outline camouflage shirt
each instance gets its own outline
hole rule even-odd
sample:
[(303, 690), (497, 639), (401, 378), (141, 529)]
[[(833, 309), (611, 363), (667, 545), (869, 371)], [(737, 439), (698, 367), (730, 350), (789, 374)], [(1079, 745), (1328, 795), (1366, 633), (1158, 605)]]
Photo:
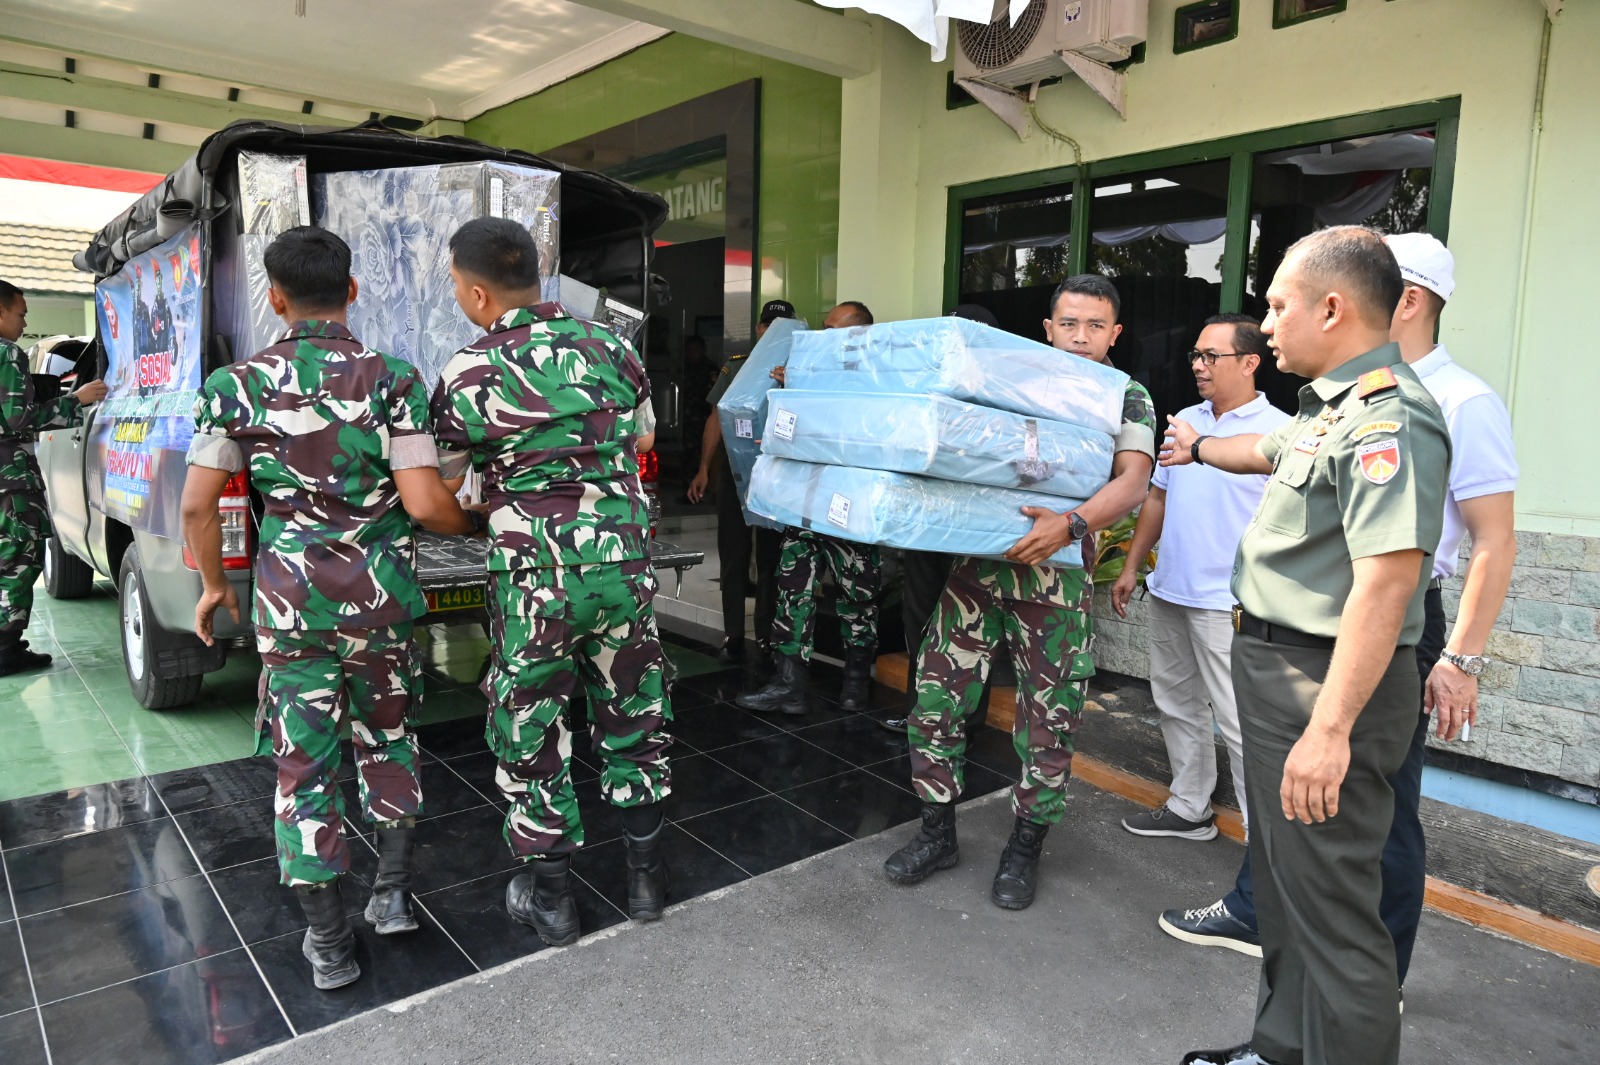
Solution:
[(34, 384), (25, 352), (15, 343), (0, 338), (0, 493), (43, 494), (43, 483), (35, 459), (25, 446), (42, 429), (72, 424), (79, 411), (78, 403), (69, 395), (43, 404), (36, 401)]
[(648, 395), (648, 378), (632, 347), (603, 326), (571, 317), (558, 303), (547, 303), (506, 312), (483, 338), (457, 353), (445, 367), (431, 404), (445, 477), (464, 474), (468, 458), (483, 478), (485, 500), (489, 506), (490, 570), (509, 571), (623, 561), (648, 557), (648, 519), (634, 446), (634, 410)]
[(218, 369), (207, 380), (196, 403), (196, 435), (189, 449), (188, 463), (235, 473), (248, 467), (252, 484), (265, 500), (257, 567), (254, 624), (265, 628), (293, 631), (380, 627), (420, 618), (427, 608), (416, 580), (411, 522), (401, 505), (391, 470), (437, 465), (436, 449), (429, 431), (425, 386), (413, 366), (363, 347), (342, 324), (324, 321), (295, 322), (280, 341), (242, 363)]

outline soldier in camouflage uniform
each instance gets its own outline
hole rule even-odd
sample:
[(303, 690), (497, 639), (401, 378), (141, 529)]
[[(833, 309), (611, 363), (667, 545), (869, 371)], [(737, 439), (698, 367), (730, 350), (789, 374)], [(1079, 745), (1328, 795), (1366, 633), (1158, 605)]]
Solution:
[[(854, 713), (867, 710), (871, 679), (871, 670), (877, 644), (878, 598), (883, 584), (880, 549), (809, 530), (789, 529), (784, 532), (777, 575), (779, 602), (773, 629), (773, 649), (777, 659), (777, 675), (760, 689), (737, 697), (736, 704), (751, 711), (803, 715), (807, 707), (808, 665), (812, 652), (816, 606), (824, 566), (832, 572), (838, 591), (837, 609), (845, 648), (845, 672), (840, 698), (841, 708)], [(875, 320), (865, 304), (849, 300), (834, 307), (824, 318), (824, 329), (871, 326)], [(785, 382), (785, 366), (771, 371), (780, 388)]]
[(508, 884), (507, 909), (551, 945), (566, 945), (580, 934), (569, 860), (585, 839), (570, 771), (571, 735), (563, 713), (576, 690), (587, 695), (593, 745), (602, 762), (600, 785), (604, 800), (623, 809), (630, 916), (643, 921), (661, 916), (667, 887), (667, 868), (659, 853), (663, 800), (670, 792), (664, 661), (651, 604), (657, 585), (650, 565), (647, 506), (638, 474), (633, 411), (648, 395), (648, 377), (630, 345), (601, 325), (573, 318), (557, 303), (541, 303), (537, 248), (527, 231), (506, 219), (468, 221), (451, 239), (452, 275), (462, 310), (488, 334), (456, 355), (445, 368), (431, 404), (446, 477), (463, 475), (469, 462), (482, 478), (491, 546), (488, 562), (492, 660), (483, 688), (490, 704), (486, 739), (499, 761), (497, 783), (510, 804), (503, 834), (512, 853), (532, 869)]
[(377, 826), (380, 865), (366, 916), (380, 935), (417, 929), (409, 904), (414, 823), (423, 806), (415, 738), (408, 730), (422, 686), (412, 626), (428, 609), (416, 580), (411, 518), (437, 533), (468, 533), (479, 523), (462, 510), (439, 476), (424, 384), (413, 366), (365, 348), (346, 328), (346, 306), (356, 295), (348, 247), (334, 233), (302, 226), (279, 236), (264, 254), (273, 310), (290, 325), (284, 337), (252, 358), (212, 372), (199, 395), (183, 505), (183, 532), (205, 582), (196, 617), (197, 633), (210, 645), (215, 611), (223, 605), (240, 621), (239, 604), (223, 568), (218, 500), (231, 476), (248, 469), (252, 486), (264, 501), (253, 618), (263, 665), (258, 721), (278, 765), (276, 841), (282, 882), (295, 888), (311, 925), (303, 947), (319, 989), (343, 986), (360, 976), (338, 885), (351, 863), (342, 831), (345, 814), (337, 776), (342, 725), (350, 721), (363, 815)]
[[(1030, 906), (1036, 892), (1037, 866), (1047, 829), (1062, 818), (1074, 744), (1092, 665), (1090, 614), (1094, 541), (1090, 533), (1119, 521), (1144, 498), (1155, 458), (1155, 414), (1149, 394), (1132, 380), (1125, 391), (1122, 428), (1115, 442), (1112, 480), (1075, 511), (1062, 515), (1043, 508), (1023, 508), (1035, 526), (1002, 560), (957, 559), (934, 614), (917, 670), (917, 705), (908, 722), (914, 788), (923, 802), (921, 832), (884, 864), (891, 880), (911, 884), (958, 861), (954, 806), (962, 793), (966, 719), (973, 710), (994, 650), (1004, 641), (1016, 666), (1018, 683), (1013, 745), (1021, 761), (1021, 778), (1013, 790), (1014, 830), (1002, 854), (991, 892), (992, 902), (1006, 909)], [(1067, 278), (1057, 289), (1044, 327), (1052, 346), (1103, 363), (1119, 331), (1119, 294), (1106, 278), (1091, 274)], [(1075, 541), (1082, 543), (1085, 566), (1066, 568), (1041, 564), (1053, 553)]]
[(90, 382), (71, 395), (45, 401), (38, 395), (25, 352), (17, 344), (26, 327), (27, 303), (24, 292), (8, 282), (0, 281), (0, 676), (49, 666), (52, 656), (31, 650), (23, 636), (30, 620), (35, 584), (41, 572), (42, 554), (51, 529), (41, 475), (29, 445), (38, 430), (71, 424), (79, 415), (81, 405), (98, 402), (106, 393), (104, 382)]

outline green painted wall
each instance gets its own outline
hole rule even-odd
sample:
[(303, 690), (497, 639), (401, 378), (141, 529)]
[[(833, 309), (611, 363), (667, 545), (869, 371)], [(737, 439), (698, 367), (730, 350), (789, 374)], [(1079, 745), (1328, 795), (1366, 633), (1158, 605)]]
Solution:
[[(1345, 13), (1275, 30), (1264, 0), (1246, 2), (1237, 40), (1176, 55), (1171, 44), (1175, 11), (1185, 0), (1151, 0), (1146, 61), (1129, 69), (1125, 120), (1075, 78), (1041, 90), (1036, 106), (1041, 119), (1077, 140), (1087, 161), (1102, 160), (1454, 96), (1461, 98), (1449, 241), (1457, 259), (1457, 293), (1442, 321), (1442, 337), (1456, 358), (1510, 399), (1524, 476), (1517, 495), (1519, 529), (1600, 536), (1600, 496), (1589, 479), (1569, 475), (1570, 456), (1589, 452), (1584, 418), (1550, 418), (1577, 396), (1600, 390), (1600, 364), (1586, 357), (1578, 316), (1600, 288), (1600, 215), (1592, 199), (1600, 164), (1600, 78), (1600, 3), (1568, 3), (1552, 28), (1543, 134), (1536, 147), (1533, 131), (1545, 6), (1533, 0), (1351, 0)], [(1034, 128), (1023, 141), (982, 107), (945, 110), (946, 65), (930, 63), (927, 50), (891, 29), (881, 36), (879, 71), (844, 83), (841, 167), (845, 176), (839, 288), (871, 303), (883, 319), (942, 313), (948, 187), (1074, 164), (1072, 148)]]
[(840, 79), (675, 33), (543, 92), (489, 112), (467, 123), (467, 136), (493, 144), (539, 152), (753, 78), (761, 78), (760, 179), (760, 299), (787, 298), (814, 324), (835, 301), (839, 220)]

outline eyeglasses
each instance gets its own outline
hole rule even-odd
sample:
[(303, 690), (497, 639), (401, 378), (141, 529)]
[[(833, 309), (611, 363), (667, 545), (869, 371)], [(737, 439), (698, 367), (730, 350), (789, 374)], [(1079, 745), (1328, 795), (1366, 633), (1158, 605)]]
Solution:
[(1196, 360), (1200, 360), (1208, 367), (1214, 366), (1218, 359), (1225, 357), (1242, 357), (1248, 353), (1216, 353), (1193, 350), (1187, 354), (1187, 362), (1192, 365)]

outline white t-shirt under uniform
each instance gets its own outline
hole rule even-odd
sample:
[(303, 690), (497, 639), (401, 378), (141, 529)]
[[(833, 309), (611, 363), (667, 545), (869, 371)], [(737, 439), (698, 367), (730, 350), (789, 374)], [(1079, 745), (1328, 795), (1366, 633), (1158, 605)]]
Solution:
[(1515, 459), (1510, 417), (1502, 401), (1484, 381), (1454, 362), (1442, 344), (1411, 366), (1442, 410), (1452, 442), (1452, 457), (1441, 542), (1434, 557), (1433, 578), (1453, 577), (1457, 569), (1458, 553), (1467, 532), (1457, 504), (1462, 501), (1516, 490), (1519, 470)]
[[(1156, 468), (1151, 484), (1167, 492), (1164, 521), (1156, 566), (1146, 581), (1150, 593), (1170, 603), (1209, 610), (1231, 610), (1235, 602), (1230, 586), (1235, 554), (1244, 531), (1258, 507), (1269, 479), (1268, 475), (1237, 475), (1204, 465), (1190, 464)], [(1217, 417), (1209, 400), (1185, 409), (1177, 416), (1194, 427), (1199, 434), (1222, 438), (1245, 434), (1267, 434), (1291, 417), (1270, 404), (1260, 391), (1251, 402)]]

